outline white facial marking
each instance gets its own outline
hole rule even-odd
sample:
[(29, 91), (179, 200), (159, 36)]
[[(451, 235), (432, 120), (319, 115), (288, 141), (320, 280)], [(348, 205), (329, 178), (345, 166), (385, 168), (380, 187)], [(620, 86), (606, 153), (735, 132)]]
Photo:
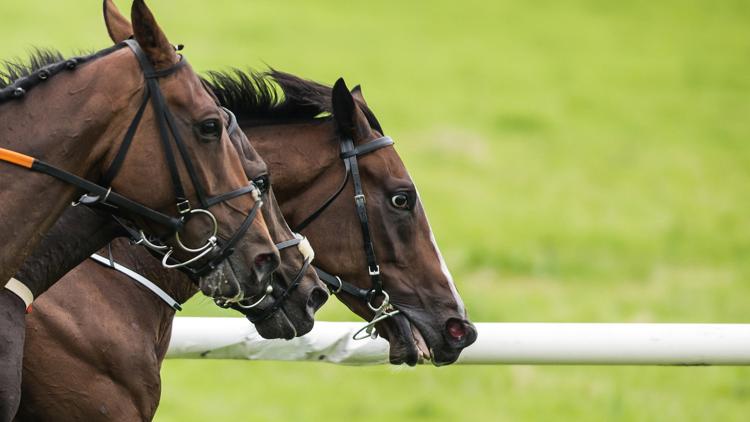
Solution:
[[(458, 308), (458, 312), (462, 315), (466, 315), (465, 306), (457, 290), (452, 276), (442, 255), (438, 246), (425, 211), (425, 219), (427, 223), (430, 234), (430, 238), (435, 252), (439, 260), (441, 269), (446, 279), (456, 302)], [(424, 209), (418, 190), (417, 191), (417, 199)]]

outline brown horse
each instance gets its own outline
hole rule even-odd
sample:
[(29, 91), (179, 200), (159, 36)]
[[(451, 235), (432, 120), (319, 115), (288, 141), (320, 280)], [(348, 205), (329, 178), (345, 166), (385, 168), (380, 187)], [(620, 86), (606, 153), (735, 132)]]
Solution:
[[(196, 293), (196, 287), (184, 273), (167, 270), (144, 249), (131, 246), (124, 240), (118, 239), (108, 248), (100, 252), (104, 256), (115, 256), (118, 262), (159, 281), (160, 287), (177, 300), (166, 305), (150, 292), (131, 288), (127, 279), (110, 278), (110, 267), (88, 262), (77, 267), (66, 278), (75, 278), (74, 274), (89, 274), (94, 277), (104, 277), (108, 280), (91, 287), (94, 291), (79, 293), (80, 284), (66, 282), (40, 298), (34, 306), (49, 310), (42, 317), (49, 317), (46, 323), (67, 334), (61, 336), (32, 329), (27, 339), (32, 350), (43, 343), (68, 356), (89, 356), (104, 351), (106, 368), (96, 366), (96, 362), (69, 362), (71, 366), (48, 368), (52, 373), (72, 371), (60, 377), (54, 376), (50, 382), (65, 380), (66, 390), (82, 391), (84, 383), (112, 400), (88, 415), (86, 406), (71, 410), (67, 399), (60, 402), (65, 416), (58, 415), (54, 419), (90, 420), (94, 417), (119, 420), (137, 419), (130, 401), (119, 400), (117, 395), (122, 387), (131, 392), (133, 401), (141, 397), (133, 392), (148, 393), (145, 397), (158, 397), (151, 388), (159, 385), (149, 381), (158, 370), (167, 344), (154, 344), (155, 339), (161, 339), (170, 326), (175, 308)], [(309, 265), (312, 257), (304, 253), (305, 248), (283, 248), (281, 265), (272, 278), (273, 295), (264, 295), (258, 306), (251, 309), (236, 307), (254, 321), (259, 332), (266, 338), (289, 338), (307, 333), (312, 329), (314, 313), (324, 303), (328, 296)], [(103, 216), (84, 208), (70, 208), (48, 233), (49, 239), (25, 263), (17, 277), (34, 286), (43, 286), (46, 278), (55, 278), (70, 269), (77, 253), (100, 241), (122, 233), (119, 226)], [(267, 180), (268, 170), (243, 133), (235, 129), (232, 140), (243, 155), (243, 164), (249, 178), (264, 186), (264, 207), (262, 211), (273, 237), (281, 242), (297, 241), (284, 221)], [(104, 307), (110, 308), (106, 312), (132, 309), (136, 315), (119, 312), (119, 316), (86, 328), (86, 336), (64, 346), (57, 343), (64, 338), (68, 340), (79, 313), (97, 312)], [(122, 382), (115, 386), (106, 378), (93, 382), (86, 370), (78, 370), (79, 363), (91, 364), (111, 375), (112, 379)], [(49, 419), (42, 404), (31, 413), (24, 409), (24, 419)], [(46, 306), (46, 298), (68, 289), (73, 290), (67, 299)], [(113, 348), (112, 332), (123, 334), (130, 338), (122, 346)], [(154, 405), (149, 400), (133, 402), (141, 412), (155, 411)], [(91, 242), (81, 237), (85, 228), (97, 227)], [(51, 359), (42, 359), (41, 366), (50, 363)], [(105, 414), (98, 413), (102, 408), (109, 409)], [(72, 258), (67, 250), (75, 251)], [(108, 364), (122, 362), (115, 367)]]
[[(278, 255), (262, 217), (252, 218), (261, 201), (254, 199), (258, 189), (248, 183), (238, 155), (223, 129), (223, 116), (212, 95), (169, 42), (142, 0), (135, 0), (132, 11), (134, 39), (91, 55), (49, 63), (45, 66), (11, 66), (0, 80), (0, 221), (3, 248), (0, 252), (0, 285), (4, 286), (74, 197), (78, 189), (88, 192), (79, 202), (95, 204), (126, 219), (131, 228), (142, 233), (142, 241), (163, 252), (165, 265), (202, 264), (198, 273), (202, 287), (216, 296), (237, 302), (262, 292), (268, 276), (278, 264)], [(15, 411), (23, 331), (16, 335), (32, 293), (15, 279), (11, 290), (0, 290), (0, 420), (7, 420)], [(225, 288), (223, 280), (233, 280), (231, 288)]]
[[(0, 90), (0, 145), (3, 149), (0, 165), (0, 231), (4, 248), (0, 252), (0, 285), (5, 284), (74, 197), (78, 185), (71, 186), (74, 173), (95, 180), (106, 180), (105, 194), (86, 199), (117, 205), (120, 212), (149, 233), (157, 235), (175, 234), (161, 246), (178, 260), (195, 259), (191, 249), (199, 249), (215, 230), (227, 237), (238, 231), (256, 204), (238, 156), (222, 127), (223, 118), (219, 107), (196, 75), (168, 41), (142, 0), (133, 2), (134, 42), (120, 44), (90, 56), (72, 59), (28, 71), (14, 72)], [(260, 291), (257, 281), (249, 282), (247, 275), (256, 273), (261, 279), (272, 270), (278, 257), (261, 217), (252, 221), (255, 229), (248, 231), (230, 259), (244, 290)], [(230, 192), (243, 192), (229, 201), (214, 201), (216, 196)], [(226, 262), (217, 263), (225, 278), (235, 276)], [(64, 183), (49, 176), (58, 174), (65, 170)], [(216, 277), (205, 277), (204, 285), (215, 282)], [(129, 203), (128, 198), (138, 198), (140, 204)], [(209, 216), (206, 208), (215, 204)], [(52, 171), (46, 163), (54, 163)]]
[[(141, 309), (150, 309), (161, 300), (143, 288), (133, 288), (125, 275), (113, 272), (87, 261), (65, 278), (66, 287), (56, 286), (38, 302), (29, 319), (29, 340), (24, 368), (24, 399), (18, 420), (43, 420), (50, 417), (60, 420), (151, 419), (157, 405), (160, 385), (159, 368), (168, 344), (174, 310), (163, 304), (159, 310), (146, 314), (121, 305), (142, 302)], [(241, 127), (268, 162), (278, 196), (287, 215), (300, 223), (337, 188), (343, 178), (338, 146), (342, 128), (353, 125), (369, 135), (357, 138), (360, 146), (383, 132), (357, 88), (346, 98), (339, 82), (335, 96), (330, 88), (275, 71), (271, 76), (215, 74), (213, 87), (217, 95), (239, 113)], [(417, 347), (437, 365), (454, 362), (461, 350), (477, 338), (438, 253), (416, 193), (396, 153), (391, 147), (361, 161), (362, 176), (368, 198), (384, 196), (385, 200), (367, 200), (375, 247), (384, 254), (384, 286), (403, 313), (378, 323), (378, 327), (391, 343), (391, 362), (415, 364), (418, 359)], [(369, 287), (369, 274), (361, 271), (367, 260), (359, 249), (363, 239), (358, 234), (359, 221), (351, 200), (339, 195), (306, 231), (317, 248), (316, 265), (354, 280), (363, 288)], [(130, 268), (138, 268), (158, 284), (165, 284), (164, 277), (145, 256), (118, 248), (117, 259)], [(121, 322), (116, 330), (97, 323), (97, 315), (114, 306), (137, 320), (132, 326)], [(367, 320), (372, 318), (373, 312), (357, 298), (342, 291), (338, 297)], [(183, 287), (168, 290), (179, 301), (187, 300), (194, 292), (186, 282)], [(282, 102), (275, 97), (274, 80), (285, 94)], [(93, 346), (104, 341), (113, 345), (105, 350)], [(90, 292), (83, 304), (75, 292)], [(337, 100), (350, 105), (348, 112), (336, 105)], [(333, 117), (315, 118), (336, 108)], [(399, 200), (402, 193), (409, 199), (408, 208)], [(64, 320), (59, 317), (64, 312), (74, 315)], [(451, 322), (458, 319), (462, 334)], [(94, 284), (103, 294), (91, 291)]]

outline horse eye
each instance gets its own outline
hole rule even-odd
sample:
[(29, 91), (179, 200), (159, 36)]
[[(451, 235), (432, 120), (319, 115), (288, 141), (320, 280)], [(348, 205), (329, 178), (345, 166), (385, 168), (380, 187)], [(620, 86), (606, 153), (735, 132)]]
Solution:
[(209, 119), (200, 123), (199, 128), (200, 135), (205, 139), (210, 140), (214, 140), (220, 138), (222, 134), (223, 128), (221, 122), (217, 119)]
[(399, 209), (410, 209), (409, 202), (409, 198), (407, 194), (403, 193), (397, 193), (391, 197), (391, 202), (393, 206)]
[(269, 190), (271, 185), (270, 180), (268, 175), (264, 175), (254, 179), (253, 182), (260, 191), (262, 194), (266, 194)]

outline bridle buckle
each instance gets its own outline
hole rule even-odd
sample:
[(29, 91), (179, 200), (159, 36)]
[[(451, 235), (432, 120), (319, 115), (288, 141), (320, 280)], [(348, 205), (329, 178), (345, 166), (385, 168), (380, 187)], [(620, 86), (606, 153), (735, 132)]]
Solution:
[(190, 212), (191, 208), (189, 200), (185, 199), (185, 200), (181, 201), (176, 204), (177, 209), (180, 214), (186, 214)]
[(372, 276), (376, 276), (380, 275), (380, 269), (379, 265), (375, 265), (374, 269), (371, 267), (368, 268), (369, 275)]
[(342, 291), (343, 287), (343, 280), (338, 276), (334, 276), (336, 280), (337, 280), (339, 284), (337, 289), (333, 290), (330, 285), (327, 286), (329, 291), (331, 295), (336, 295)]

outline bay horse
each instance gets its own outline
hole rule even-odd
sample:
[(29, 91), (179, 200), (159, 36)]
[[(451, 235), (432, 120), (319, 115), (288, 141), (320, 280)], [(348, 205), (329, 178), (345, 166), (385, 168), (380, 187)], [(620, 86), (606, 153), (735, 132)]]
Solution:
[[(127, 276), (86, 261), (63, 279), (67, 286), (53, 288), (37, 304), (29, 319), (28, 344), (24, 366), (24, 392), (19, 421), (41, 420), (53, 416), (58, 420), (151, 419), (158, 404), (160, 385), (159, 369), (168, 345), (174, 310), (144, 288), (134, 288)], [(361, 271), (368, 260), (361, 248), (360, 220), (353, 203), (354, 187), (345, 181), (342, 194), (337, 194), (346, 169), (341, 165), (340, 139), (353, 129), (359, 148), (382, 136), (382, 128), (366, 104), (359, 87), (350, 92), (341, 79), (333, 89), (274, 70), (267, 75), (239, 73), (212, 75), (211, 86), (220, 100), (238, 113), (240, 125), (269, 166), (275, 192), (289, 221), (295, 226), (305, 221), (320, 204), (329, 204), (304, 230), (317, 250), (315, 264), (330, 273), (341, 274), (330, 286), (344, 303), (366, 320), (372, 320), (375, 312), (363, 301), (355, 288), (365, 292), (370, 286), (370, 271)], [(373, 243), (382, 254), (383, 286), (389, 292), (390, 300), (402, 312), (376, 322), (379, 332), (391, 342), (390, 362), (412, 364), (429, 357), (436, 366), (455, 362), (462, 349), (476, 341), (476, 333), (439, 254), (416, 191), (397, 154), (390, 145), (362, 158), (360, 167)], [(144, 275), (161, 286), (164, 275), (150, 257), (137, 250), (116, 248), (116, 259), (131, 268), (140, 268)], [(96, 315), (115, 305), (138, 322), (118, 328), (116, 338), (109, 327), (99, 327)], [(179, 303), (186, 300), (196, 292), (186, 281), (181, 289), (174, 287), (168, 291)], [(67, 321), (60, 318), (62, 312), (68, 313), (77, 300), (74, 292), (91, 291), (85, 302)], [(120, 305), (140, 302), (151, 304), (139, 307), (155, 311), (146, 314)], [(113, 344), (105, 352), (93, 346), (103, 341)], [(342, 279), (354, 280), (355, 285), (339, 283)], [(283, 100), (276, 93), (276, 86), (282, 91)], [(333, 113), (328, 117), (318, 117), (323, 113)], [(161, 302), (161, 309), (152, 306)]]
[[(174, 311), (180, 309), (179, 305), (196, 293), (197, 287), (185, 273), (166, 270), (146, 249), (131, 246), (128, 240), (117, 239), (100, 253), (104, 257), (117, 257), (117, 266), (124, 264), (157, 281), (160, 286), (146, 292), (122, 288), (117, 277), (109, 278), (112, 266), (107, 258), (96, 257), (106, 265), (94, 264), (90, 269), (84, 262), (65, 278), (72, 278), (74, 273), (81, 271), (104, 277), (108, 281), (91, 286), (92, 291), (78, 292), (78, 285), (67, 282), (60, 283), (35, 303), (34, 310), (39, 306), (45, 308), (46, 298), (62, 290), (73, 289), (67, 300), (54, 303), (54, 315), (47, 313), (49, 323), (70, 334), (68, 322), (74, 322), (79, 311), (92, 316), (100, 311), (117, 312), (118, 317), (107, 319), (85, 329), (85, 336), (70, 343), (72, 356), (90, 356), (98, 351), (106, 354), (105, 365), (120, 361), (118, 368), (107, 366), (105, 372), (115, 374), (128, 374), (135, 387), (148, 389), (152, 385), (149, 371), (141, 371), (142, 376), (131, 377), (141, 368), (154, 360), (161, 362), (163, 353), (154, 354), (154, 341), (165, 328), (165, 320), (171, 321)], [(267, 168), (242, 132), (234, 129), (232, 139), (242, 153), (244, 167), (250, 180), (254, 180), (263, 192), (264, 200), (263, 214), (282, 256), (281, 264), (272, 277), (273, 295), (264, 295), (256, 304), (246, 305), (238, 303), (231, 306), (243, 313), (255, 324), (260, 334), (267, 338), (290, 338), (307, 333), (312, 329), (315, 313), (327, 299), (328, 295), (310, 266), (313, 256), (309, 247), (290, 248), (307, 243), (292, 233), (284, 221), (270, 185)], [(82, 207), (68, 209), (50, 231), (47, 239), (24, 264), (17, 277), (30, 285), (52, 287), (46, 280), (60, 276), (72, 268), (81, 252), (102, 240), (123, 234), (120, 226), (92, 210)], [(86, 371), (74, 370), (63, 377), (53, 376), (49, 381), (65, 383), (65, 389), (81, 381), (113, 399), (117, 397), (116, 390), (109, 390), (107, 384), (88, 378)], [(27, 340), (30, 349), (36, 349), (40, 342), (47, 342), (46, 334), (52, 334), (51, 344), (62, 338), (53, 333), (40, 333), (32, 327)], [(107, 419), (116, 414), (115, 420), (131, 420), (130, 414), (111, 406), (112, 411), (96, 416)], [(129, 337), (118, 347), (111, 337), (112, 333), (121, 333)], [(91, 242), (81, 237), (85, 228), (97, 227)], [(74, 420), (87, 420), (91, 418), (69, 410), (64, 415), (75, 415)], [(76, 364), (72, 362), (70, 367), (53, 369), (50, 374), (75, 368)], [(155, 293), (169, 297), (166, 306)], [(62, 401), (60, 405), (67, 407), (70, 402)]]
[[(0, 256), (0, 299), (0, 420), (8, 420), (15, 413), (23, 339), (23, 314), (34, 295), (22, 282), (11, 278), (75, 196), (85, 192), (76, 204), (98, 205), (141, 236), (140, 241), (163, 255), (163, 266), (193, 271), (203, 289), (228, 302), (237, 303), (262, 292), (272, 271), (278, 266), (279, 254), (258, 211), (261, 203), (258, 187), (248, 182), (239, 157), (223, 128), (224, 118), (212, 95), (166, 37), (143, 0), (132, 2), (133, 38), (93, 54), (47, 63), (44, 67), (13, 65), (0, 78), (0, 200), (0, 231), (3, 245)], [(231, 289), (224, 287), (222, 280), (233, 280)]]

